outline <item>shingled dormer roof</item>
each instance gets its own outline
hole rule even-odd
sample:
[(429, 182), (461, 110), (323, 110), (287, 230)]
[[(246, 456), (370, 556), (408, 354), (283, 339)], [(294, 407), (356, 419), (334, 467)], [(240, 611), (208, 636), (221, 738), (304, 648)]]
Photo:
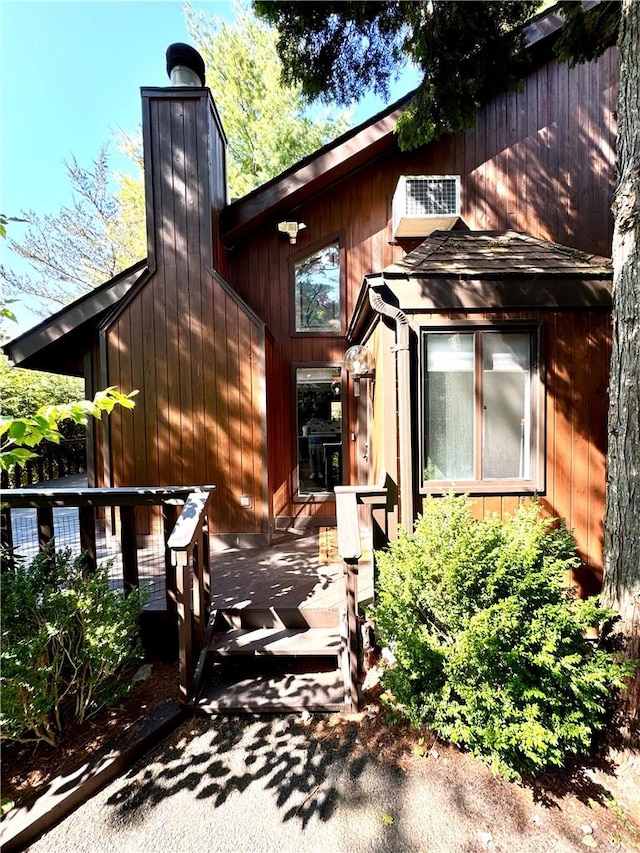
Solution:
[(456, 312), (484, 312), (511, 310), (553, 310), (596, 309), (611, 310), (612, 265), (610, 259), (589, 255), (571, 248), (512, 231), (436, 231), (406, 256), (381, 270), (365, 276), (346, 337), (356, 341), (365, 331), (374, 313), (369, 300), (372, 290), (388, 306), (405, 313)]
[(511, 231), (468, 232), (462, 231), (436, 231), (402, 259), (385, 268), (383, 272), (385, 277), (405, 276), (478, 278), (511, 276), (570, 275), (574, 277), (609, 277), (613, 268), (609, 259), (590, 255), (572, 248), (538, 239), (522, 233)]

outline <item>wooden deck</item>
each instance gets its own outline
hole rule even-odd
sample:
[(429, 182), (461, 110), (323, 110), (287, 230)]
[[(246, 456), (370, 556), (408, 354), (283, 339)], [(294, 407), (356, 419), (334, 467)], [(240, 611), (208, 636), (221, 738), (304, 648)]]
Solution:
[[(234, 627), (275, 627), (298, 628), (307, 625), (313, 627), (332, 627), (338, 624), (340, 611), (345, 605), (345, 594), (343, 565), (332, 548), (320, 541), (327, 536), (325, 527), (305, 534), (287, 532), (277, 534), (270, 547), (253, 549), (228, 549), (211, 553), (211, 609), (225, 612)], [(358, 602), (362, 607), (373, 600), (373, 573), (371, 560), (360, 565)]]

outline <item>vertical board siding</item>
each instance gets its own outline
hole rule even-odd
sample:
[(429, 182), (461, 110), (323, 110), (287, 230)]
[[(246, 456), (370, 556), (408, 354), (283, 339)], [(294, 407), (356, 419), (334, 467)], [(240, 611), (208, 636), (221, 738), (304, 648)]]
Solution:
[[(462, 219), (471, 230), (516, 230), (601, 255), (610, 255), (612, 220), (609, 208), (613, 187), (615, 129), (616, 51), (612, 49), (596, 62), (571, 69), (552, 60), (531, 74), (520, 91), (501, 95), (481, 110), (475, 128), (413, 152), (401, 153), (394, 148), (299, 206), (291, 215), (307, 225), (294, 247), (277, 232), (275, 220), (229, 251), (228, 274), (230, 283), (265, 322), (273, 338), (273, 358), (268, 379), (269, 450), (275, 515), (326, 515), (332, 507), (325, 502), (295, 504), (292, 490), (296, 455), (293, 438), (292, 363), (308, 361), (328, 362), (340, 357), (347, 340), (333, 336), (291, 336), (291, 268), (294, 257), (339, 233), (343, 248), (346, 315), (350, 317), (364, 276), (385, 267), (403, 255), (403, 247), (391, 244), (391, 199), (401, 174), (462, 174)], [(558, 487), (563, 515), (573, 516), (569, 491), (574, 482), (570, 459), (584, 451), (580, 431), (575, 433), (570, 368), (574, 341), (570, 318), (559, 315), (547, 321), (550, 327), (557, 321), (561, 338), (556, 342), (551, 328), (548, 336), (555, 372), (548, 377), (552, 391), (548, 401), (547, 444), (555, 450), (548, 460), (547, 480), (550, 493)], [(590, 479), (575, 483), (581, 493), (597, 488)], [(355, 472), (355, 459), (345, 460), (345, 470)], [(514, 505), (512, 499), (504, 499), (501, 511)], [(345, 453), (352, 451), (352, 442), (345, 441)], [(353, 417), (345, 400), (345, 417)], [(593, 549), (586, 544), (589, 560)], [(574, 417), (592, 416), (586, 411)]]
[[(149, 171), (156, 272), (126, 304), (106, 331), (108, 381), (125, 389), (137, 388), (140, 392), (133, 412), (115, 412), (112, 433), (112, 464), (114, 485), (216, 484), (211, 532), (265, 533), (264, 476), (264, 336), (261, 324), (209, 270), (211, 255), (211, 218), (208, 205), (223, 203), (224, 171), (220, 161), (210, 177), (209, 154), (222, 158), (223, 148), (215, 121), (207, 115), (207, 98), (152, 94), (147, 98), (146, 129), (154, 159)], [(239, 508), (240, 494), (250, 495), (251, 508)], [(139, 519), (138, 532), (145, 531)]]
[[(608, 365), (610, 352), (610, 317), (604, 311), (516, 312), (485, 313), (485, 319), (542, 320), (542, 359), (545, 370), (546, 424), (545, 449), (546, 490), (539, 500), (543, 511), (550, 517), (562, 519), (574, 534), (583, 567), (576, 573), (575, 579), (584, 595), (598, 592), (602, 576), (603, 562), (602, 546), (603, 542), (602, 525), (604, 516)], [(516, 510), (520, 500), (517, 496), (493, 495), (474, 499), (476, 515), (511, 514)], [(412, 326), (433, 325), (455, 319), (474, 319), (472, 314), (433, 313), (412, 316)], [(378, 442), (383, 443), (385, 436), (378, 436)]]

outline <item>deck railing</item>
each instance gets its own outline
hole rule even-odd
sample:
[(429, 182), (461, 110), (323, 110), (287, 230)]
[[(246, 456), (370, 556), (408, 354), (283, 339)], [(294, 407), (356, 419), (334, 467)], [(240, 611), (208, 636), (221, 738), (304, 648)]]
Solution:
[[(195, 675), (194, 662), (204, 646), (209, 613), (210, 591), (210, 553), (208, 531), (208, 516), (211, 497), (211, 491), (195, 491), (190, 494), (167, 542), (171, 557), (172, 574), (171, 585), (175, 592), (175, 607), (178, 623), (179, 661), (179, 683), (181, 700), (187, 704), (192, 700)], [(168, 576), (167, 583), (168, 589), (170, 584)]]
[(171, 486), (165, 487), (87, 489), (24, 489), (10, 490), (3, 495), (2, 522), (2, 570), (11, 570), (14, 561), (11, 510), (30, 508), (36, 510), (38, 544), (41, 551), (55, 535), (53, 508), (78, 508), (79, 520), (80, 550), (85, 553), (89, 570), (96, 568), (96, 507), (119, 508), (122, 563), (122, 581), (125, 594), (139, 585), (136, 507), (162, 506), (165, 549), (166, 608), (170, 624), (178, 624), (181, 694), (185, 702), (189, 700), (193, 681), (193, 661), (203, 642), (207, 622), (210, 591), (209, 566), (208, 519), (212, 486)]
[(369, 508), (370, 517), (366, 521), (366, 527), (373, 526), (372, 544), (374, 548), (383, 546), (386, 539), (386, 516), (387, 488), (374, 486), (335, 486), (338, 541), (338, 552), (343, 561), (345, 580), (345, 618), (346, 652), (343, 668), (345, 687), (345, 700), (350, 701), (352, 712), (358, 711), (360, 706), (361, 658), (361, 638), (360, 621), (357, 609), (359, 560), (362, 556), (362, 528), (359, 505), (364, 505)]
[(11, 472), (3, 470), (0, 474), (0, 486), (3, 490), (8, 489), (17, 489), (60, 478), (73, 474), (83, 473), (87, 470), (86, 459), (86, 441), (83, 437), (79, 439), (63, 439), (60, 443), (48, 442), (42, 442), (36, 447), (37, 457), (29, 459), (22, 465), (15, 465)]

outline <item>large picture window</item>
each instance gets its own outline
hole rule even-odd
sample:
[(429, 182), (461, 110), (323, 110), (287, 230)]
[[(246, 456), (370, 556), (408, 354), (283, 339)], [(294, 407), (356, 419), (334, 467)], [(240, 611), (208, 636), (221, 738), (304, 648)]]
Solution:
[(540, 490), (542, 469), (541, 450), (542, 441), (539, 432), (541, 402), (539, 398), (537, 329), (514, 329), (422, 331), (423, 388), (422, 393), (422, 448), (423, 488), (433, 491), (455, 483), (474, 490), (515, 491)]
[(336, 241), (295, 262), (293, 271), (294, 279), (294, 296), (295, 332), (339, 332), (341, 328), (340, 277), (340, 256), (339, 245)]

